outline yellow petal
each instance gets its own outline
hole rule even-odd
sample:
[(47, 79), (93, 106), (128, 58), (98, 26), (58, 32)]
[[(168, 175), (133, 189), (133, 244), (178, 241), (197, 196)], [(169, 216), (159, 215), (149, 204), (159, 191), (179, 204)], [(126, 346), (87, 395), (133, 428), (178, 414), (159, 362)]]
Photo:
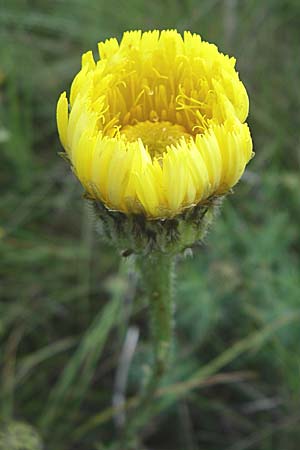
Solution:
[(68, 103), (66, 95), (66, 92), (63, 92), (60, 96), (57, 105), (56, 116), (59, 135), (62, 145), (68, 153), (67, 140), (68, 118)]

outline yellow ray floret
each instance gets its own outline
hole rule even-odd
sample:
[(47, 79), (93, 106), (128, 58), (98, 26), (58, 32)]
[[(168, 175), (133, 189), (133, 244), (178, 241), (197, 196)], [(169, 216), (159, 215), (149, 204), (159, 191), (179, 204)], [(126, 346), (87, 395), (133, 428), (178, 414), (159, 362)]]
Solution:
[(99, 60), (95, 62), (91, 51), (82, 56), (82, 67), (72, 83), (69, 102), (65, 93), (61, 94), (57, 106), (57, 123), (61, 142), (69, 158), (75, 173), (90, 197), (102, 201), (108, 208), (126, 213), (141, 213), (150, 218), (165, 218), (172, 217), (214, 195), (222, 195), (238, 182), (252, 154), (252, 141), (246, 121), (249, 105), (247, 93), (235, 69), (235, 60), (219, 52), (215, 45), (202, 41), (199, 35), (185, 32), (183, 38), (176, 30), (143, 32), (137, 31), (124, 33), (120, 44), (115, 38), (99, 43)]

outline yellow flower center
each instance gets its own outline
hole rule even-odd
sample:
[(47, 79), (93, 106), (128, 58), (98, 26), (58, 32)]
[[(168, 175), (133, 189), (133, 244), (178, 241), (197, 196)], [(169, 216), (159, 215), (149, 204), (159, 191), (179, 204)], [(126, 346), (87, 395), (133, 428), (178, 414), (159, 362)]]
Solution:
[(161, 157), (168, 147), (172, 145), (176, 145), (183, 138), (188, 140), (191, 136), (183, 126), (166, 121), (157, 122), (146, 121), (140, 122), (134, 125), (127, 125), (120, 130), (121, 134), (125, 135), (129, 142), (133, 142), (141, 139), (144, 145), (147, 147), (148, 151), (152, 158), (156, 157), (157, 158)]

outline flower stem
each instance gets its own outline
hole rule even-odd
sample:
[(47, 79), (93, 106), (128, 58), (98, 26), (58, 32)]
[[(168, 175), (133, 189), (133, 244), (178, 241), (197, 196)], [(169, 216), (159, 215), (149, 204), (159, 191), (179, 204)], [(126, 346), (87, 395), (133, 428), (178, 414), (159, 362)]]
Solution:
[(166, 370), (170, 359), (170, 349), (172, 340), (173, 320), (172, 285), (173, 256), (159, 254), (156, 256), (152, 256), (148, 258), (140, 258), (137, 263), (141, 274), (142, 285), (146, 292), (148, 297), (150, 317), (150, 327), (154, 353), (154, 363), (152, 375), (150, 381), (156, 385)]
[(129, 443), (134, 439), (134, 435), (147, 419), (151, 413), (151, 410), (154, 405), (154, 399), (157, 388), (168, 367), (170, 360), (170, 352), (172, 343), (173, 323), (172, 280), (172, 276), (174, 261), (173, 256), (161, 254), (152, 255), (148, 257), (138, 257), (136, 262), (138, 270), (140, 271), (142, 286), (147, 295), (150, 315), (150, 326), (154, 357), (153, 363), (151, 367), (151, 373), (145, 386), (142, 392), (139, 404), (126, 424), (122, 441), (126, 448), (136, 448), (135, 446), (131, 447)]

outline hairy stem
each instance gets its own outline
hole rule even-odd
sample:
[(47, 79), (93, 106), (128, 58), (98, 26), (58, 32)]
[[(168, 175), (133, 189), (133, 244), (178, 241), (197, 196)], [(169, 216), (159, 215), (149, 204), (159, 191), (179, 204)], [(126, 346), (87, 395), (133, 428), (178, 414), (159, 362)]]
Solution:
[[(171, 282), (173, 265), (173, 258), (168, 255), (159, 254), (148, 258), (139, 258), (138, 265), (140, 270), (143, 286), (148, 296), (150, 317), (150, 327), (154, 353), (154, 362), (152, 374), (150, 382), (156, 386), (157, 382), (165, 372), (169, 362), (173, 327), (173, 310)], [(146, 390), (149, 389), (150, 386), (146, 386)]]
[(130, 445), (130, 441), (134, 441), (134, 434), (149, 416), (154, 405), (155, 392), (168, 367), (170, 359), (170, 353), (172, 341), (173, 323), (172, 280), (172, 274), (174, 262), (172, 255), (156, 254), (147, 258), (137, 257), (137, 267), (140, 272), (142, 285), (147, 294), (150, 317), (150, 326), (154, 357), (149, 378), (142, 392), (139, 404), (133, 414), (126, 424), (123, 436), (122, 442), (126, 449), (136, 448), (134, 444)]

